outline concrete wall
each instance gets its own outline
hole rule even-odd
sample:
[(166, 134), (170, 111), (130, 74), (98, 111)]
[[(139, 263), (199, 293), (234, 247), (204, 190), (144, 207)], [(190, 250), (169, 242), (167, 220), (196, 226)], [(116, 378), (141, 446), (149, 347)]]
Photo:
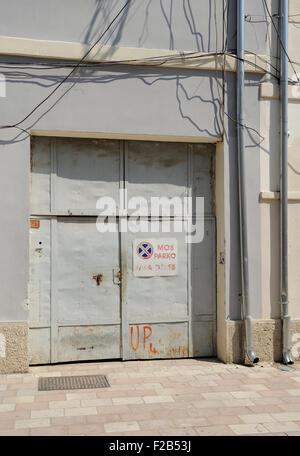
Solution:
[[(105, 38), (101, 43), (112, 45), (161, 49), (195, 50), (205, 52), (221, 51), (223, 47), (223, 11), (228, 11), (230, 25), (228, 40), (228, 49), (236, 49), (236, 0), (199, 0), (131, 0), (130, 4)], [(91, 43), (100, 36), (114, 16), (126, 2), (122, 0), (84, 0), (84, 6), (81, 0), (54, 0), (50, 2), (46, 0), (9, 1), (1, 0), (1, 34), (6, 36), (86, 43)], [(266, 47), (266, 28), (263, 20), (253, 23), (247, 21), (246, 28), (247, 47), (250, 52), (265, 53)], [(247, 0), (246, 5), (246, 13), (252, 15), (264, 15), (264, 9), (261, 0)]]
[[(129, 5), (116, 23), (102, 41), (103, 44), (134, 47), (142, 47), (158, 49), (166, 49), (197, 50), (205, 52), (209, 52), (222, 49), (223, 37), (222, 23), (223, 19), (223, 0), (216, 1), (204, 0), (173, 1), (169, 0), (131, 0)], [(126, 1), (122, 0), (85, 0), (83, 4), (82, 0), (54, 0), (50, 2), (46, 0), (29, 0), (25, 2), (18, 0), (7, 1), (1, 0), (0, 5), (3, 12), (1, 20), (2, 25), (1, 30), (2, 35), (49, 40), (91, 43), (98, 38)]]

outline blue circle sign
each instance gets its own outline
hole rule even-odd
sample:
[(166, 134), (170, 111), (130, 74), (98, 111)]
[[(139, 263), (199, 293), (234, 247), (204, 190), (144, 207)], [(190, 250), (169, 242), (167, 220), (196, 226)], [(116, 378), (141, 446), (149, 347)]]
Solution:
[(153, 247), (151, 243), (144, 241), (140, 243), (139, 243), (137, 247), (137, 255), (141, 258), (146, 260), (151, 258), (153, 254)]

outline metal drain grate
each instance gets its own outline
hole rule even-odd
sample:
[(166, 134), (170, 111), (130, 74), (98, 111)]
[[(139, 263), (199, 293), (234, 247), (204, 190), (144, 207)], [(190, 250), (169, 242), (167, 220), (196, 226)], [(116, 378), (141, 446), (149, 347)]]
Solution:
[(105, 375), (87, 375), (83, 376), (43, 377), (40, 377), (38, 383), (38, 391), (64, 390), (80, 389), (103, 388), (110, 386), (107, 379)]

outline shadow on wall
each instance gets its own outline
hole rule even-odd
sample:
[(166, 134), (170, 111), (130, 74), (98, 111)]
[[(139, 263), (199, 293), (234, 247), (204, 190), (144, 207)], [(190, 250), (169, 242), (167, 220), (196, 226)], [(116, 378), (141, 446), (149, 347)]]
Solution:
[[(175, 2), (171, 0), (131, 0), (121, 17), (110, 29), (102, 42), (111, 46), (132, 46), (134, 41), (134, 47), (155, 47), (154, 43), (163, 44), (164, 49), (182, 49), (181, 42), (188, 41), (187, 49), (202, 52), (212, 52), (223, 47), (223, 36), (222, 23), (224, 14), (228, 14), (230, 20), (234, 20), (235, 8), (235, 1), (230, 0), (226, 3), (218, 0), (179, 0)], [(116, 13), (126, 2), (118, 0), (96, 0), (93, 14), (82, 35), (82, 42), (88, 44), (94, 42), (113, 18)], [(235, 38), (233, 28), (229, 37), (230, 46)]]
[[(84, 101), (84, 91), (88, 92), (90, 84), (103, 86), (135, 80), (136, 84), (141, 83), (149, 89), (160, 84), (163, 91), (163, 83), (168, 83), (168, 89), (172, 88), (173, 100), (177, 106), (179, 117), (193, 127), (195, 136), (199, 135), (219, 138), (223, 133), (222, 104), (219, 88), (220, 80), (216, 80), (215, 75), (202, 74), (203, 78), (198, 84), (193, 70), (175, 70), (163, 68), (156, 70), (152, 68), (136, 67), (129, 72), (125, 67), (105, 65), (105, 72), (95, 68), (79, 68), (76, 76), (72, 76), (59, 89), (48, 102), (48, 100), (23, 122), (19, 126), (24, 130), (9, 141), (0, 141), (3, 144), (24, 140), (27, 136), (26, 131), (38, 126), (39, 121), (56, 108), (64, 110), (63, 100), (72, 90), (76, 86), (78, 92), (73, 96)], [(32, 99), (39, 101), (40, 88), (55, 88), (65, 76), (60, 76), (48, 74), (41, 76), (38, 71), (23, 71), (16, 74), (14, 70), (5, 72), (7, 84), (24, 85), (34, 89)], [(27, 109), (22, 105), (20, 109), (16, 108), (14, 112), (22, 112), (21, 117), (27, 115)], [(118, 113), (120, 122), (127, 112)], [(99, 106), (98, 112), (100, 120), (103, 106)], [(205, 80), (205, 89), (209, 90), (210, 94), (200, 86)], [(163, 97), (156, 102), (164, 104)], [(58, 115), (62, 116), (62, 111), (58, 111)], [(72, 98), (76, 106), (76, 98)], [(33, 109), (32, 105), (28, 110), (29, 112)], [(14, 121), (22, 120), (15, 117)], [(18, 98), (19, 102), (22, 103), (22, 99)], [(77, 93), (82, 92), (83, 97)], [(102, 127), (99, 125), (99, 132)]]
[[(50, 90), (40, 99), (40, 91), (35, 90), (36, 94), (30, 97), (30, 101), (36, 99), (36, 103), (29, 106), (17, 106), (14, 113), (22, 113), (19, 118), (10, 119), (6, 124), (23, 131), (11, 139), (2, 143), (14, 142), (23, 140), (25, 131), (37, 126), (38, 122), (58, 105), (62, 103), (64, 98), (76, 85), (87, 84), (107, 84), (126, 79), (135, 79), (150, 87), (161, 81), (172, 82), (179, 113), (183, 121), (193, 126), (196, 135), (204, 133), (212, 137), (220, 137), (223, 132), (223, 116), (222, 112), (223, 98), (223, 90), (222, 75), (216, 73), (210, 76), (209, 85), (209, 91), (205, 91), (205, 97), (196, 88), (189, 89), (187, 80), (196, 74), (185, 70), (166, 71), (166, 69), (155, 70), (135, 67), (131, 72), (126, 72), (126, 66), (113, 67), (114, 71), (109, 74), (103, 74), (99, 68), (112, 69), (111, 65), (104, 64), (96, 65), (85, 65), (73, 72), (71, 76), (67, 77), (70, 72), (69, 65), (66, 70), (63, 63), (56, 69), (50, 67), (53, 62), (49, 62), (49, 66), (35, 71), (30, 71), (26, 64), (26, 59), (19, 59), (25, 64), (23, 68), (4, 71), (9, 84), (25, 84), (32, 87), (36, 86)], [(209, 20), (206, 26), (208, 33), (206, 38), (199, 30), (204, 14), (199, 16), (199, 3), (191, 0), (184, 0), (176, 4), (170, 0), (164, 1), (159, 0), (160, 15), (167, 27), (169, 38), (169, 49), (176, 49), (176, 41), (183, 32), (192, 39), (194, 51), (220, 51), (224, 46), (223, 28), (218, 32), (218, 23), (222, 25), (224, 11), (222, 2), (206, 0), (200, 4)], [(149, 23), (151, 11), (154, 7), (157, 12), (157, 3), (152, 0), (140, 2), (132, 1), (104, 37), (101, 43), (114, 46), (124, 44), (124, 35), (135, 15), (143, 16), (142, 29), (138, 38), (138, 43), (143, 46), (147, 36), (151, 35)], [(93, 44), (105, 29), (120, 7), (120, 1), (96, 0), (95, 8), (89, 24), (84, 33), (83, 42)], [(209, 105), (213, 116), (213, 128), (203, 126), (203, 120), (194, 113), (205, 110), (204, 104)], [(174, 16), (185, 22), (184, 32), (175, 24)], [(113, 50), (109, 50), (106, 57), (113, 58)], [(199, 107), (193, 113), (191, 107), (198, 103)], [(24, 98), (19, 97), (20, 101), (24, 103)], [(151, 24), (153, 30), (153, 16)]]

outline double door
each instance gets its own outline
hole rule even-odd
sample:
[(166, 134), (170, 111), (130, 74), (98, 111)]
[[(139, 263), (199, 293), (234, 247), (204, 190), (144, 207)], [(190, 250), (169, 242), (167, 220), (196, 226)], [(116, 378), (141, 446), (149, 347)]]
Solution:
[[(214, 147), (210, 145), (174, 143), (36, 137), (32, 139), (31, 162), (30, 281), (29, 291), (30, 363), (37, 364), (85, 360), (169, 358), (195, 356), (213, 356), (215, 352), (215, 221), (213, 213), (213, 185)], [(204, 196), (204, 236), (201, 243), (187, 244), (184, 228), (180, 231), (174, 220), (185, 222), (185, 216), (161, 215), (150, 219), (153, 197), (183, 200), (189, 196)], [(137, 218), (134, 208), (141, 210)], [(155, 223), (155, 231), (151, 227), (151, 221)]]

